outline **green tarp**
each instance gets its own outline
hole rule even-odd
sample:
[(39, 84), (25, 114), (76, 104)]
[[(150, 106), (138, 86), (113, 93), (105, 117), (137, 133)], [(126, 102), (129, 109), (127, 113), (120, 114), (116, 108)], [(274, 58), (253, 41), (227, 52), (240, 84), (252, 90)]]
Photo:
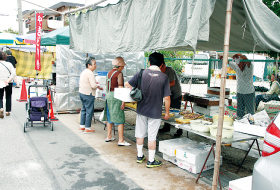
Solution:
[(70, 44), (69, 39), (69, 26), (66, 26), (53, 31), (42, 36), (41, 41), (41, 46), (56, 46), (57, 44), (62, 45), (68, 45)]

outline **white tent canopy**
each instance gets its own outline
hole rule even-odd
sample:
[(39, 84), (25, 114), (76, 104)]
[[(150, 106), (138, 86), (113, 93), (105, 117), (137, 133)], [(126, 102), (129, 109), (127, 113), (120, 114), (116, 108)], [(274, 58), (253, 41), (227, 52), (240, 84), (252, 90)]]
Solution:
[[(222, 0), (170, 0), (166, 1), (158, 0), (128, 0), (122, 1), (115, 5), (111, 5), (101, 8), (100, 7), (79, 16), (70, 15), (70, 48), (83, 52), (92, 52), (102, 54), (112, 52), (131, 52), (155, 50), (210, 50), (223, 51), (225, 25), (226, 1)], [(252, 51), (256, 43), (256, 51), (270, 50), (280, 52), (280, 19), (259, 0), (234, 0), (233, 3), (231, 33), (230, 38), (230, 51)]]

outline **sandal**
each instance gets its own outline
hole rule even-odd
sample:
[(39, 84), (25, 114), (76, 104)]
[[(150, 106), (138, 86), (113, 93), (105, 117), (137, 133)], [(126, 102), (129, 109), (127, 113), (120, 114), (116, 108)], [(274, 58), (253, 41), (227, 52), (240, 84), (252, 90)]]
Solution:
[(106, 137), (105, 142), (108, 142), (116, 140), (114, 139), (116, 138), (107, 139)]
[(122, 143), (118, 143), (118, 146), (131, 146), (131, 144), (125, 141)]
[(10, 116), (10, 112), (6, 112), (6, 116)]

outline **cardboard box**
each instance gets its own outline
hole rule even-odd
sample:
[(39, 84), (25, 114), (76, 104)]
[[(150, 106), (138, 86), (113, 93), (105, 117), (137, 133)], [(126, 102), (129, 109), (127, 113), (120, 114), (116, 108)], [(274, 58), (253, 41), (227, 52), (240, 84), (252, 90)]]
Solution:
[(169, 156), (176, 156), (176, 149), (183, 147), (192, 145), (193, 144), (197, 144), (197, 142), (195, 141), (193, 141), (187, 138), (178, 138), (174, 139), (167, 140), (161, 141), (159, 141), (159, 151)]
[(170, 156), (166, 154), (163, 154), (163, 159), (168, 161), (176, 165), (177, 167), (177, 158), (174, 156)]
[(275, 114), (279, 112), (280, 110), (280, 101), (277, 101), (274, 100), (264, 103), (264, 109), (265, 109), (267, 113), (273, 113)]
[[(176, 152), (176, 158), (187, 162), (194, 165), (200, 165), (201, 163), (203, 164), (211, 148), (211, 145), (207, 145), (206, 143), (198, 143), (196, 144), (195, 144), (185, 147), (178, 148)], [(208, 159), (214, 159), (213, 152), (211, 152)]]
[(241, 178), (236, 180), (229, 181), (229, 190), (251, 190), (252, 188), (252, 176), (248, 176), (248, 177)]
[(130, 96), (130, 90), (131, 92), (130, 88), (115, 88), (114, 91), (114, 98), (118, 99), (124, 102), (135, 102), (135, 100), (133, 100)]
[[(195, 174), (200, 173), (201, 170), (203, 166), (204, 162), (204, 161), (201, 163), (197, 165), (192, 164), (184, 160), (178, 159), (177, 157), (177, 163), (178, 167), (179, 167), (188, 171)], [(209, 158), (206, 163), (203, 169), (203, 171), (204, 171), (214, 168), (214, 158), (212, 159)], [(220, 156), (220, 165), (222, 165), (222, 156)]]
[(275, 119), (273, 118), (279, 113), (268, 113), (268, 115), (270, 119), (271, 120)]
[(235, 131), (245, 133), (254, 135), (264, 137), (266, 129), (266, 127), (263, 127), (256, 125), (245, 124), (237, 121), (234, 121), (234, 129)]

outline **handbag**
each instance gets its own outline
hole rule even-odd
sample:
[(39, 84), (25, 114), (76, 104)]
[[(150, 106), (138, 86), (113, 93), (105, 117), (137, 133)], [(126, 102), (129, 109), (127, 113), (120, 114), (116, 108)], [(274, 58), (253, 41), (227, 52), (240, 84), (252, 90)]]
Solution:
[(133, 87), (130, 93), (130, 97), (134, 100), (137, 101), (141, 101), (142, 99), (142, 94), (140, 89), (138, 88), (141, 86), (141, 82), (142, 74), (144, 69), (140, 69), (142, 70), (139, 72), (138, 78), (138, 82), (136, 86), (137, 87)]

